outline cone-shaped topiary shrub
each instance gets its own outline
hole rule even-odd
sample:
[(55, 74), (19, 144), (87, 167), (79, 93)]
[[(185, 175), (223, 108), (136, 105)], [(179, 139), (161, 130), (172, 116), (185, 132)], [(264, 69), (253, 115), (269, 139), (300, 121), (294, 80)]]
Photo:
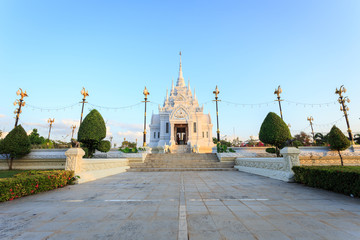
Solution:
[(110, 141), (104, 140), (102, 140), (99, 144), (97, 150), (99, 150), (101, 152), (108, 152), (110, 150), (111, 146), (111, 145)]
[(339, 154), (341, 162), (342, 167), (343, 165), (343, 160), (340, 151), (347, 149), (350, 145), (350, 141), (349, 140), (341, 131), (341, 130), (334, 125), (331, 130), (329, 134), (328, 140), (330, 145), (330, 149), (335, 150), (337, 150)]
[(85, 118), (81, 124), (79, 129), (78, 136), (78, 141), (82, 143), (88, 150), (88, 157), (92, 157), (95, 151), (98, 148), (100, 141), (106, 137), (106, 128), (104, 120), (101, 115), (97, 110), (93, 109)]
[(6, 154), (8, 157), (9, 170), (12, 170), (12, 167), (14, 158), (19, 158), (29, 153), (30, 153), (31, 148), (31, 144), (26, 132), (21, 125), (19, 125), (16, 127), (11, 131), (9, 133), (4, 139), (2, 142), (1, 151), (2, 154)]
[(265, 119), (264, 120), (261, 126), (259, 134), (259, 139), (264, 143), (274, 145), (276, 148), (277, 157), (279, 154), (278, 148), (283, 145), (284, 142), (290, 139), (291, 139), (291, 134), (289, 129), (285, 122), (276, 114), (273, 112), (269, 112)]

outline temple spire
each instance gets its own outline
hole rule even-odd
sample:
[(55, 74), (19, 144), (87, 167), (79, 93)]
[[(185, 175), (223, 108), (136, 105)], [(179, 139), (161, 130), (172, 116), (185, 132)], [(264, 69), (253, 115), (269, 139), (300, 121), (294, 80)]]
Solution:
[(190, 91), (191, 90), (190, 85), (190, 79), (188, 79), (188, 91)]
[(180, 59), (179, 72), (179, 77), (178, 77), (176, 86), (184, 87), (185, 85), (184, 79), (183, 76), (182, 69), (181, 54), (181, 50), (179, 54), (180, 55)]
[(166, 101), (168, 101), (168, 88), (166, 91)]
[(195, 87), (194, 90), (194, 100), (196, 100), (196, 96)]

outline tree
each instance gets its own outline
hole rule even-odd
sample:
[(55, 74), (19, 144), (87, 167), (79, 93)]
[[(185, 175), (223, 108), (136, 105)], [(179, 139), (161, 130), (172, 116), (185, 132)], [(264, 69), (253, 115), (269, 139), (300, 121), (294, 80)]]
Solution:
[(99, 112), (95, 109), (93, 109), (85, 118), (81, 124), (79, 129), (78, 136), (78, 141), (82, 143), (88, 150), (88, 157), (92, 157), (95, 152), (96, 149), (98, 149), (100, 143), (106, 136), (106, 126), (104, 120)]
[(311, 136), (302, 131), (301, 130), (300, 134), (297, 134), (294, 136), (295, 140), (296, 142), (296, 140), (300, 142), (301, 144), (301, 145), (305, 146), (309, 146), (310, 145), (311, 137)]
[(277, 156), (280, 156), (279, 150), (278, 150), (287, 140), (291, 139), (291, 134), (289, 129), (287, 125), (277, 114), (273, 112), (269, 112), (262, 124), (260, 129), (259, 136), (260, 141), (261, 141), (266, 144), (270, 144), (275, 146), (276, 150)]
[(350, 148), (350, 142), (348, 138), (341, 132), (341, 130), (334, 125), (331, 130), (329, 134), (329, 139), (330, 149), (339, 151), (338, 152), (341, 160), (341, 166), (343, 166), (343, 160), (340, 151), (347, 149), (349, 146)]
[(355, 134), (354, 137), (354, 141), (357, 143), (355, 144), (360, 144), (360, 134)]
[(240, 147), (242, 142), (239, 138), (238, 136), (237, 138), (233, 139), (232, 143), (231, 141), (232, 146), (236, 147)]
[(19, 158), (29, 153), (30, 153), (31, 145), (29, 138), (26, 133), (26, 132), (21, 125), (19, 125), (16, 127), (11, 131), (9, 133), (1, 142), (0, 153), (6, 155), (8, 160), (9, 170), (12, 170), (13, 161), (15, 158)]
[(324, 135), (321, 133), (316, 133), (315, 136), (316, 145), (319, 146), (323, 146), (328, 144), (328, 140), (329, 134)]
[(45, 138), (39, 135), (38, 131), (35, 127), (29, 136), (30, 141), (32, 145), (39, 145), (45, 143)]
[(129, 148), (136, 148), (137, 144), (136, 142), (132, 142), (125, 140), (122, 142), (122, 144), (120, 148), (124, 148), (128, 147)]

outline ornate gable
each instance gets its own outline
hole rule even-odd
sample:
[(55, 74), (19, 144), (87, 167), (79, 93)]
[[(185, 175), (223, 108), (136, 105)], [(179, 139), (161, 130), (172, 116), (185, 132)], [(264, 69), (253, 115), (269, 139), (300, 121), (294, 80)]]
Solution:
[(175, 109), (171, 115), (170, 119), (189, 119), (189, 114), (185, 107), (181, 106), (179, 106), (179, 107)]

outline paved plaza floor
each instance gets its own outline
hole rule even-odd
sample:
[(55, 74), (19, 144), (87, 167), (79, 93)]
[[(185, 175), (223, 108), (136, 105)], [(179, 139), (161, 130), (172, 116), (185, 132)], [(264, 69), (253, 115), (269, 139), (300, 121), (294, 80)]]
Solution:
[(92, 182), (67, 187), (0, 204), (0, 239), (128, 239), (137, 240), (144, 239), (165, 240), (176, 239), (277, 239), (360, 239), (360, 199), (354, 199), (346, 196), (293, 183), (286, 183), (268, 178), (235, 171), (213, 171), (211, 172), (131, 172), (119, 174)]

